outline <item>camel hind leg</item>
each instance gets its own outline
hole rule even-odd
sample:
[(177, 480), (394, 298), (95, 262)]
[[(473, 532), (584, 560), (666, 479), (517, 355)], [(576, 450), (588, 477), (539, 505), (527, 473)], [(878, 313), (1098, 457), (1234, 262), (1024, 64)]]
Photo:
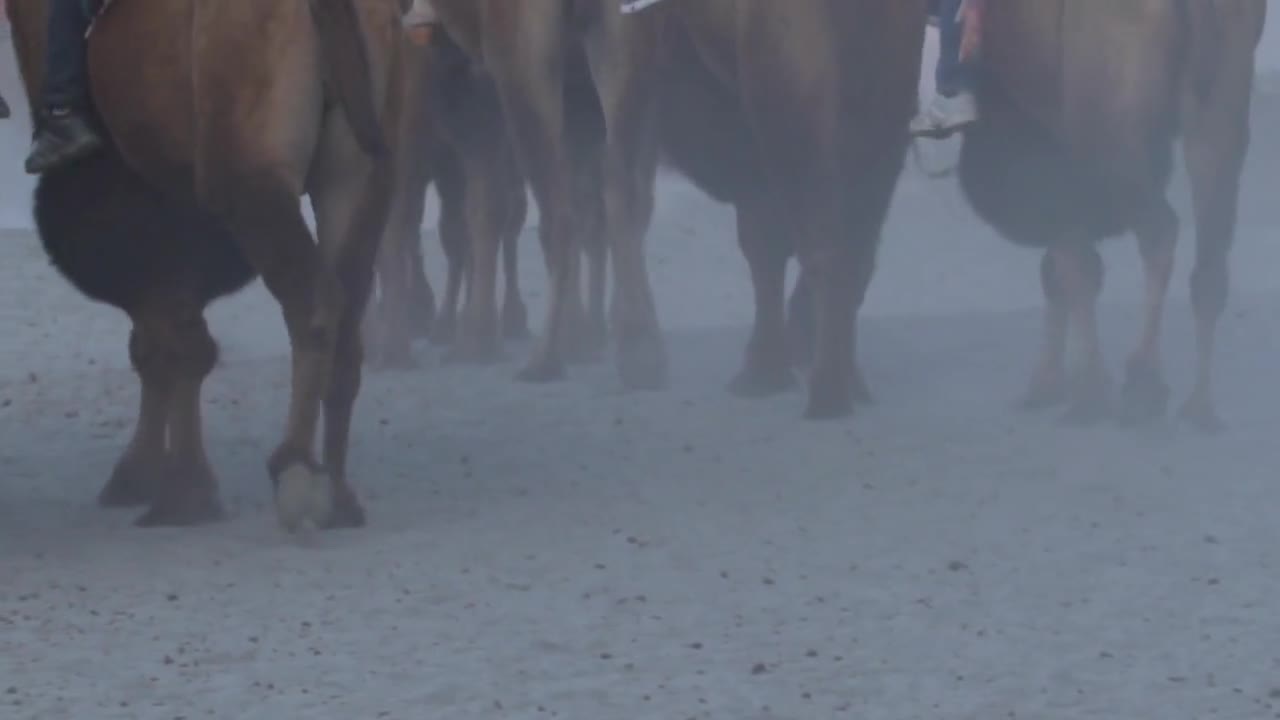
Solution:
[(201, 413), (201, 392), (204, 380), (217, 363), (217, 346), (198, 307), (175, 302), (173, 311), (160, 318), (152, 340), (164, 343), (169, 366), (167, 416), (168, 447), (164, 469), (166, 481), (160, 485), (146, 512), (135, 521), (139, 527), (190, 526), (219, 521), (226, 516), (218, 496), (218, 485), (205, 451)]
[(613, 313), (617, 340), (617, 365), (623, 384), (634, 389), (660, 389), (667, 384), (668, 362), (645, 256), (645, 242), (654, 209), (654, 191), (659, 153), (656, 112), (656, 70), (661, 18), (642, 14), (623, 18), (616, 6), (609, 2), (599, 24), (586, 35), (587, 60), (604, 115), (606, 134), (603, 155), (604, 228), (612, 256), (614, 291), (617, 305)]
[(494, 362), (502, 358), (501, 334), (497, 302), (497, 279), (499, 256), (508, 228), (508, 199), (504, 148), (490, 136), (471, 141), (465, 139), (466, 145), (456, 153), (460, 166), (462, 185), (461, 200), (464, 213), (467, 293), (458, 335), (448, 357), (451, 362), (480, 363)]
[(440, 203), (440, 215), (437, 226), (440, 244), (445, 256), (447, 265), (446, 286), (433, 329), (432, 342), (438, 345), (449, 345), (456, 341), (460, 308), (469, 261), (468, 232), (466, 226), (464, 196), (464, 181), (457, 157), (451, 152), (441, 152), (435, 161), (437, 179), (436, 188)]
[(1228, 257), (1235, 238), (1241, 176), (1250, 140), (1249, 118), (1254, 70), (1252, 51), (1246, 44), (1224, 51), (1218, 80), (1214, 83), (1211, 97), (1204, 99), (1187, 98), (1184, 114), (1184, 153), (1191, 186), (1195, 216), (1196, 256), (1191, 276), (1191, 295), (1195, 319), (1197, 356), (1195, 385), (1182, 411), (1182, 417), (1200, 429), (1210, 433), (1221, 429), (1222, 423), (1216, 411), (1212, 383), (1216, 331), (1219, 319), (1225, 310), (1229, 291)]
[(529, 181), (540, 215), (540, 238), (550, 275), (550, 294), (546, 324), (528, 364), (517, 377), (525, 382), (550, 382), (564, 377), (564, 350), (562, 346), (567, 309), (574, 291), (570, 266), (573, 243), (572, 173), (565, 134), (564, 72), (567, 32), (562, 12), (546, 12), (548, 3), (509, 3), (502, 0), (488, 0), (483, 12), (494, 19), (484, 46), (486, 66), (492, 73), (517, 157)]
[(140, 408), (133, 437), (115, 466), (109, 480), (99, 493), (98, 504), (104, 507), (130, 507), (148, 505), (156, 498), (164, 481), (167, 461), (168, 415), (173, 389), (173, 373), (155, 329), (155, 324), (135, 315), (128, 345), (130, 361), (141, 382)]
[[(363, 352), (359, 323), (369, 299), (378, 247), (377, 241), (385, 227), (395, 185), (389, 160), (372, 160), (363, 153), (343, 123), (331, 121), (324, 129), (319, 148), (318, 167), (309, 188), (317, 220), (317, 236), (325, 267), (333, 271), (340, 285), (344, 301), (336, 323), (332, 372), (324, 397), (323, 467), (328, 476), (329, 513), (322, 525), (329, 528), (359, 527), (365, 523), (365, 513), (347, 479), (347, 460), (354, 403), (361, 385)], [(283, 512), (304, 516), (308, 511), (304, 508), (281, 508)], [(303, 505), (322, 501), (303, 499)]]
[[(425, 325), (428, 333), (435, 313), (434, 295), (422, 269), (420, 228), (425, 210), (426, 191), (431, 179), (429, 167), (426, 163), (399, 161), (400, 175), (379, 254), (377, 278), (380, 294), (377, 303), (371, 303), (366, 320), (366, 334), (370, 363), (383, 368), (413, 368), (412, 343), (420, 325)], [(420, 317), (429, 318), (424, 322), (414, 320)]]
[(199, 403), (202, 383), (217, 362), (217, 346), (210, 335), (199, 304), (171, 294), (159, 293), (157, 299), (131, 311), (134, 326), (129, 339), (129, 358), (142, 383), (140, 412), (134, 435), (98, 498), (99, 504), (109, 507), (146, 505), (150, 508), (135, 523), (141, 527), (199, 525), (224, 518), (216, 481), (204, 449)]
[(1146, 287), (1145, 293), (1143, 330), (1138, 345), (1128, 359), (1120, 411), (1124, 421), (1139, 422), (1163, 416), (1167, 410), (1169, 388), (1163, 377), (1161, 343), (1164, 308), (1174, 266), (1178, 229), (1178, 220), (1171, 206), (1162, 196), (1153, 205), (1152, 209), (1135, 229), (1143, 262)]
[(519, 241), (527, 219), (528, 204), (524, 181), (512, 157), (507, 160), (509, 189), (502, 240), (502, 252), (505, 287), (503, 296), (502, 317), (503, 333), (508, 340), (523, 340), (530, 336), (527, 308), (522, 297), (519, 275)]

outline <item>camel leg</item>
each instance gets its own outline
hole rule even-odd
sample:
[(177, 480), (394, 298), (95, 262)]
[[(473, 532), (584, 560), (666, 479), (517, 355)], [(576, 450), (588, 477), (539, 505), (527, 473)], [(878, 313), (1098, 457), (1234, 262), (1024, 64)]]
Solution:
[(624, 18), (612, 3), (602, 16), (602, 23), (587, 34), (586, 45), (588, 64), (601, 101), (607, 129), (603, 160), (605, 233), (611, 245), (613, 258), (618, 369), (623, 383), (633, 389), (660, 389), (667, 384), (668, 363), (645, 257), (645, 240), (654, 209), (654, 189), (659, 152), (656, 121), (655, 74), (660, 25), (657, 16), (636, 15)]
[(469, 263), (468, 234), (465, 217), (464, 181), (456, 156), (442, 154), (437, 161), (437, 181), (436, 186), (441, 208), (438, 229), (441, 245), (447, 260), (447, 277), (444, 298), (434, 325), (432, 340), (437, 344), (445, 345), (453, 343), (456, 339), (460, 304), (464, 281)]
[[(573, 301), (568, 310), (566, 348), (574, 362), (592, 362), (599, 358), (607, 343), (607, 334), (604, 321), (606, 284), (605, 277), (608, 249), (601, 183), (598, 148), (578, 148), (575, 202), (575, 230), (576, 244), (580, 251), (574, 254), (574, 261), (571, 267), (575, 291)], [(582, 279), (584, 264), (586, 271), (586, 296), (584, 301)]]
[(1182, 417), (1203, 431), (1212, 432), (1223, 428), (1216, 410), (1212, 387), (1213, 364), (1217, 324), (1225, 310), (1229, 291), (1228, 257), (1236, 234), (1240, 179), (1250, 139), (1249, 120), (1253, 72), (1252, 55), (1241, 50), (1224, 53), (1223, 75), (1214, 86), (1213, 96), (1201, 102), (1188, 98), (1189, 109), (1184, 114), (1184, 152), (1192, 190), (1196, 228), (1196, 258), (1191, 277), (1191, 292), (1196, 331), (1197, 362), (1195, 386), (1181, 412)]
[(1047, 251), (1042, 260), (1040, 269), (1042, 289), (1045, 299), (1042, 342), (1037, 362), (1027, 391), (1020, 403), (1021, 408), (1029, 412), (1059, 405), (1067, 400), (1067, 377), (1065, 359), (1068, 338), (1069, 306), (1065, 289), (1056, 272), (1053, 253)]
[[(333, 123), (326, 126), (320, 147), (319, 165), (310, 190), (317, 220), (317, 237), (326, 267), (331, 268), (339, 280), (345, 301), (336, 326), (333, 372), (324, 397), (324, 469), (328, 474), (331, 508), (324, 528), (356, 528), (365, 524), (365, 512), (347, 480), (347, 463), (353, 407), (361, 385), (362, 347), (358, 323), (369, 297), (377, 251), (376, 239), (384, 229), (394, 189), (394, 179), (389, 161), (373, 161), (363, 154), (343, 124)], [(297, 506), (281, 510), (301, 518), (309, 515), (305, 506), (323, 495), (314, 495)]]
[(602, 348), (607, 344), (608, 330), (606, 318), (606, 304), (608, 261), (608, 244), (599, 237), (597, 242), (591, 244), (585, 250), (587, 265), (587, 296), (586, 339), (593, 355), (596, 348)]
[(1062, 290), (1067, 310), (1069, 330), (1075, 335), (1078, 343), (1078, 360), (1069, 408), (1065, 417), (1066, 422), (1079, 425), (1092, 424), (1106, 418), (1110, 413), (1110, 381), (1103, 359), (1097, 325), (1096, 305), (1103, 283), (1103, 262), (1094, 243), (1075, 239), (1070, 239), (1050, 247), (1051, 267)]
[(530, 337), (527, 309), (522, 297), (519, 278), (519, 240), (527, 218), (527, 199), (524, 182), (514, 165), (514, 160), (509, 158), (506, 164), (511, 186), (508, 191), (502, 242), (504, 278), (505, 284), (502, 311), (502, 323), (504, 336), (509, 339), (518, 340)]
[(569, 270), (573, 248), (572, 175), (565, 135), (564, 66), (565, 18), (559, 13), (545, 13), (545, 3), (487, 2), (484, 12), (497, 16), (485, 26), (491, 31), (485, 42), (485, 62), (493, 76), (517, 156), (538, 205), (541, 223), (540, 237), (550, 274), (550, 299), (545, 327), (530, 359), (517, 378), (527, 382), (548, 382), (564, 377), (564, 353), (561, 344), (564, 337), (565, 312), (575, 290)]
[(737, 203), (737, 234), (740, 247), (749, 265), (755, 298), (755, 316), (752, 334), (746, 349), (743, 367), (729, 384), (729, 391), (740, 397), (764, 397), (788, 390), (796, 384), (787, 345), (784, 315), (786, 267), (789, 254), (782, 239), (783, 233), (779, 230), (777, 209), (769, 207), (768, 198), (753, 197)]
[[(420, 226), (425, 210), (425, 194), (430, 178), (427, 172), (403, 170), (379, 254), (377, 276), (380, 293), (379, 300), (371, 305), (366, 322), (366, 335), (371, 365), (387, 368), (410, 368), (414, 366), (412, 355), (412, 341), (416, 333), (413, 318), (425, 312), (429, 318), (434, 314), (434, 298), (421, 266), (421, 257), (415, 246), (420, 246)], [(429, 307), (423, 308), (424, 294)]]
[(161, 485), (147, 512), (137, 519), (135, 524), (140, 527), (191, 526), (220, 521), (226, 516), (218, 496), (218, 485), (205, 451), (200, 407), (202, 383), (217, 363), (217, 346), (199, 309), (191, 305), (185, 312), (171, 316), (166, 335), (168, 350), (172, 363), (172, 388), (167, 409), (168, 423), (168, 448), (165, 483)]
[(1143, 421), (1163, 416), (1167, 410), (1169, 388), (1163, 377), (1161, 353), (1161, 339), (1165, 302), (1174, 267), (1178, 225), (1176, 214), (1162, 197), (1155, 205), (1150, 217), (1136, 228), (1146, 284), (1143, 329), (1138, 345), (1128, 359), (1125, 382), (1122, 389), (1122, 417), (1128, 421)]
[(832, 419), (847, 416), (853, 409), (852, 377), (853, 359), (853, 323), (856, 300), (850, 279), (857, 270), (857, 254), (852, 244), (834, 241), (841, 231), (834, 219), (838, 214), (834, 206), (834, 199), (821, 199), (828, 191), (816, 186), (809, 193), (820, 197), (808, 207), (800, 221), (802, 228), (801, 260), (805, 272), (813, 274), (817, 309), (814, 365), (811, 374), (806, 418), (815, 420)]
[[(858, 361), (859, 315), (875, 271), (876, 257), (880, 240), (880, 231), (854, 238), (855, 243), (854, 250), (855, 258), (848, 281), (852, 286), (853, 301), (850, 336), (850, 390), (855, 404), (874, 405), (874, 398)], [(883, 217), (887, 215), (889, 203), (885, 203)]]
[(419, 219), (419, 226), (414, 228), (413, 235), (414, 240), (406, 250), (408, 269), (411, 280), (411, 294), (410, 333), (414, 338), (427, 339), (431, 337), (434, 331), (433, 325), (437, 312), (437, 303), (435, 293), (427, 277), (422, 249), (420, 225)]
[(141, 381), (141, 397), (139, 413), (133, 437), (115, 467), (109, 480), (98, 495), (98, 503), (104, 507), (129, 507), (146, 505), (155, 500), (162, 485), (166, 480), (168, 411), (174, 383), (174, 374), (164, 343), (164, 336), (155, 318), (163, 310), (152, 308), (134, 317), (134, 326), (129, 339), (129, 355), (132, 364)]
[(458, 336), (446, 360), (450, 362), (473, 363), (487, 363), (499, 361), (502, 355), (496, 295), (497, 291), (498, 256), (505, 226), (505, 188), (503, 184), (503, 160), (500, 146), (478, 143), (459, 153), (464, 189), (462, 194), (465, 217), (467, 258), (467, 295)]
[(816, 310), (811, 279), (801, 270), (787, 303), (787, 319), (786, 324), (787, 342), (793, 366), (797, 368), (811, 368), (813, 361), (813, 350), (816, 332), (815, 326)]

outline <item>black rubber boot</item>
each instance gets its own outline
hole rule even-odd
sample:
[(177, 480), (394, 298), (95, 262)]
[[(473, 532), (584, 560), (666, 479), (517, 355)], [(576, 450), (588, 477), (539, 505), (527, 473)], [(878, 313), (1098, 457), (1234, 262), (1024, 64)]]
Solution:
[(45, 114), (33, 139), (31, 149), (25, 163), (26, 173), (39, 174), (72, 164), (93, 154), (102, 147), (103, 141), (92, 121), (83, 113), (68, 109), (53, 109)]

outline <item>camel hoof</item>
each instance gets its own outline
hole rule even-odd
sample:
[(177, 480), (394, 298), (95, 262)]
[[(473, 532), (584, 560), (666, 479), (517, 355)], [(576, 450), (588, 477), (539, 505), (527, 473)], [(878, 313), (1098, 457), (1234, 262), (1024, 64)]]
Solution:
[(1088, 394), (1075, 400), (1060, 420), (1061, 424), (1070, 427), (1088, 427), (1095, 426), (1113, 417), (1111, 407), (1105, 395)]
[(854, 414), (854, 406), (852, 396), (847, 387), (841, 383), (830, 383), (820, 382), (815, 378), (810, 384), (808, 402), (804, 416), (805, 420), (818, 421), (824, 421), (841, 419), (849, 417)]
[(127, 452), (118, 461), (109, 479), (100, 492), (97, 499), (99, 506), (106, 508), (124, 508), (145, 506), (155, 501), (164, 485), (165, 464), (164, 459), (146, 460), (135, 454)]
[(838, 398), (827, 396), (811, 396), (804, 414), (804, 419), (812, 421), (826, 421), (837, 420), (851, 417), (855, 411), (850, 397)]
[(868, 384), (860, 371), (855, 368), (852, 377), (852, 395), (855, 405), (873, 406), (877, 403), (869, 388)]
[(529, 364), (516, 375), (516, 379), (521, 382), (539, 384), (556, 382), (565, 379), (565, 370), (563, 364), (557, 360), (544, 358), (534, 358)]
[(1187, 402), (1180, 411), (1180, 418), (1196, 430), (1206, 435), (1218, 435), (1226, 430), (1226, 425), (1221, 419), (1210, 402), (1193, 399)]
[(225, 511), (213, 492), (200, 490), (172, 496), (159, 500), (145, 513), (135, 520), (134, 525), (140, 528), (171, 527), (193, 527), (217, 523), (226, 519)]
[(434, 323), (429, 339), (432, 344), (439, 346), (445, 346), (450, 345), (455, 341), (456, 335), (456, 322), (451, 315), (441, 315)]
[(606, 336), (591, 330), (585, 330), (580, 334), (566, 342), (566, 354), (571, 364), (593, 364), (601, 361), (604, 357), (608, 345)]
[(312, 470), (303, 464), (293, 464), (279, 474), (276, 485), (275, 502), (278, 522), (286, 532), (295, 533), (301, 530), (314, 530), (328, 527), (334, 510), (331, 481), (327, 474)]
[(366, 512), (354, 493), (344, 484), (334, 491), (334, 498), (332, 510), (327, 521), (323, 527), (328, 530), (341, 529), (354, 529), (366, 526)]
[(502, 315), (503, 334), (506, 339), (516, 341), (528, 339), (531, 335), (528, 323), (527, 309), (523, 303), (510, 303), (503, 306)]
[(480, 341), (476, 342), (460, 342), (454, 346), (443, 355), (443, 363), (447, 365), (464, 365), (483, 366), (497, 364), (504, 360), (505, 356), (497, 341)]
[(401, 346), (397, 345), (393, 347), (382, 347), (368, 354), (367, 363), (372, 370), (391, 372), (400, 372), (416, 370), (420, 366), (407, 345)]
[(748, 364), (728, 384), (727, 389), (734, 396), (746, 399), (757, 399), (770, 397), (785, 393), (795, 388), (797, 382), (795, 374), (788, 368), (767, 369), (763, 367)]
[(661, 338), (655, 335), (624, 339), (618, 344), (617, 367), (622, 382), (627, 389), (659, 391), (667, 386), (667, 361), (665, 349)]
[(1035, 385), (1026, 392), (1016, 405), (1019, 410), (1025, 412), (1039, 412), (1060, 406), (1068, 401), (1068, 394), (1065, 387), (1060, 383)]
[(203, 462), (197, 463), (171, 462), (166, 471), (169, 481), (163, 486), (148, 510), (135, 521), (135, 526), (144, 528), (159, 527), (191, 527), (219, 522), (225, 519), (226, 513), (218, 498), (217, 483), (211, 470)]
[(1149, 422), (1165, 416), (1168, 411), (1170, 389), (1158, 372), (1148, 369), (1130, 370), (1122, 388), (1120, 418), (1123, 423), (1134, 425)]

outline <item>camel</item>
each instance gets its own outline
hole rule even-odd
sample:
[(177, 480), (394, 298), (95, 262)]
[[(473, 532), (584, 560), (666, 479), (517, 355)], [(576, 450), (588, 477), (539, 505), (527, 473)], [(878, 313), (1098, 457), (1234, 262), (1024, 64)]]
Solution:
[[(265, 3), (258, 0), (117, 0), (99, 17), (88, 43), (94, 101), (113, 144), (86, 164), (42, 175), (35, 193), (35, 217), (43, 242), (57, 268), (91, 298), (120, 307), (133, 320), (129, 354), (143, 385), (136, 432), (98, 499), (104, 505), (150, 505), (136, 524), (180, 526), (216, 521), (225, 516), (202, 441), (200, 387), (216, 361), (217, 347), (203, 319), (204, 306), (260, 275), (282, 308), (292, 346), (292, 384), (284, 437), (267, 461), (279, 521), (285, 529), (355, 527), (365, 523), (365, 513), (345, 475), (350, 427), (361, 376), (360, 320), (369, 291), (379, 236), (385, 223), (395, 171), (385, 145), (396, 106), (398, 10), (393, 0), (312, 0), (308, 3)], [(35, 98), (42, 82), (47, 3), (42, 0), (9, 0), (7, 8), (25, 91)], [(318, 245), (304, 222), (298, 201), (305, 192), (316, 210)], [(322, 405), (324, 414), (323, 466), (313, 456)]]
[[(793, 363), (813, 357), (806, 416), (815, 420), (848, 416), (857, 401), (870, 402), (870, 393), (855, 361), (856, 317), (871, 279), (881, 232), (909, 145), (906, 127), (915, 108), (926, 17), (924, 0), (788, 0), (687, 0), (652, 11), (670, 13), (659, 91), (662, 157), (716, 199), (736, 206), (738, 240), (750, 268), (755, 294), (756, 316), (743, 367), (730, 384), (732, 393), (750, 397), (774, 394), (794, 385)], [(789, 334), (785, 314), (785, 270), (790, 257), (797, 256), (803, 270), (793, 298), (795, 325)], [(810, 302), (815, 316), (811, 334), (803, 328)]]
[[(458, 310), (464, 284), (470, 274), (474, 229), (494, 232), (502, 249), (506, 284), (501, 322), (503, 336), (517, 340), (528, 335), (527, 314), (519, 287), (516, 243), (526, 218), (525, 182), (515, 164), (492, 92), (447, 37), (437, 32), (429, 45), (406, 39), (402, 89), (406, 106), (397, 128), (400, 176), (378, 262), (379, 301), (371, 306), (367, 320), (371, 362), (383, 367), (412, 367), (411, 342), (416, 337), (428, 337), (442, 345), (455, 341)], [(425, 193), (434, 184), (441, 198), (440, 239), (448, 261), (447, 285), (437, 319), (435, 299), (424, 270), (419, 230), (425, 213)], [(486, 320), (474, 323), (478, 332), (458, 344), (450, 359), (458, 360), (491, 358), (498, 353), (497, 322)]]
[[(382, 334), (380, 341), (394, 365), (408, 364), (411, 317), (432, 309), (409, 288), (426, 286), (417, 229), (423, 216), (423, 194), (433, 180), (441, 201), (439, 236), (449, 264), (443, 302), (430, 334), (435, 343), (452, 345), (445, 356), (446, 362), (487, 363), (502, 357), (502, 340), (528, 337), (527, 311), (521, 295), (518, 272), (518, 241), (527, 216), (526, 179), (516, 159), (493, 79), (444, 32), (435, 32), (429, 52), (417, 46), (410, 51), (409, 93), (419, 94), (422, 113), (400, 129), (409, 135), (401, 143), (424, 161), (407, 170), (414, 177), (398, 186), (395, 206), (406, 212), (393, 211), (379, 265), (383, 295), (371, 324)], [(589, 263), (588, 308), (577, 291), (570, 295), (563, 343), (568, 361), (590, 359), (605, 341), (605, 264), (608, 251), (601, 236), (602, 213), (597, 159), (586, 142), (572, 144), (579, 180), (575, 194), (575, 243)], [(571, 137), (601, 139), (598, 104), (570, 105)], [(506, 283), (500, 312), (495, 296), (499, 249)], [(565, 272), (578, 289), (580, 265), (575, 261)], [(580, 89), (590, 80), (572, 74), (569, 81)], [(467, 303), (459, 321), (459, 304), (465, 287)], [(589, 93), (573, 90), (574, 97), (587, 97)]]
[(644, 241), (653, 210), (653, 188), (657, 164), (654, 82), (654, 68), (661, 25), (661, 8), (623, 17), (615, 0), (435, 0), (436, 11), (448, 33), (493, 82), (514, 152), (540, 211), (540, 238), (553, 285), (544, 329), (529, 361), (518, 377), (527, 382), (549, 382), (563, 377), (565, 362), (580, 348), (590, 348), (593, 335), (603, 335), (603, 311), (590, 313), (596, 319), (579, 323), (579, 252), (586, 251), (601, 267), (592, 273), (591, 292), (603, 294), (603, 252), (581, 244), (590, 236), (602, 238), (614, 271), (612, 318), (617, 341), (616, 363), (623, 383), (633, 389), (659, 389), (667, 382), (667, 360), (644, 254)]
[[(1228, 256), (1235, 230), (1239, 184), (1248, 145), (1254, 57), (1265, 22), (1266, 0), (1127, 0), (1123, 3), (1025, 0), (990, 8), (984, 25), (979, 100), (984, 120), (965, 134), (958, 171), (963, 192), (980, 217), (1013, 243), (1045, 249), (1041, 271), (1046, 302), (1043, 345), (1023, 406), (1034, 409), (1069, 403), (1067, 420), (1090, 423), (1111, 416), (1115, 408), (1096, 328), (1095, 305), (1102, 286), (1102, 263), (1096, 243), (1132, 231), (1137, 237), (1146, 277), (1145, 319), (1137, 346), (1130, 356), (1118, 410), (1121, 419), (1137, 422), (1165, 415), (1170, 390), (1163, 377), (1160, 346), (1163, 309), (1173, 267), (1179, 221), (1166, 196), (1179, 134), (1192, 189), (1197, 241), (1196, 263), (1191, 279), (1198, 357), (1195, 385), (1181, 415), (1204, 431), (1220, 428), (1211, 388), (1215, 328), (1228, 296)], [(1065, 357), (1069, 333), (1077, 336), (1080, 366), (1077, 377), (1069, 379)]]

